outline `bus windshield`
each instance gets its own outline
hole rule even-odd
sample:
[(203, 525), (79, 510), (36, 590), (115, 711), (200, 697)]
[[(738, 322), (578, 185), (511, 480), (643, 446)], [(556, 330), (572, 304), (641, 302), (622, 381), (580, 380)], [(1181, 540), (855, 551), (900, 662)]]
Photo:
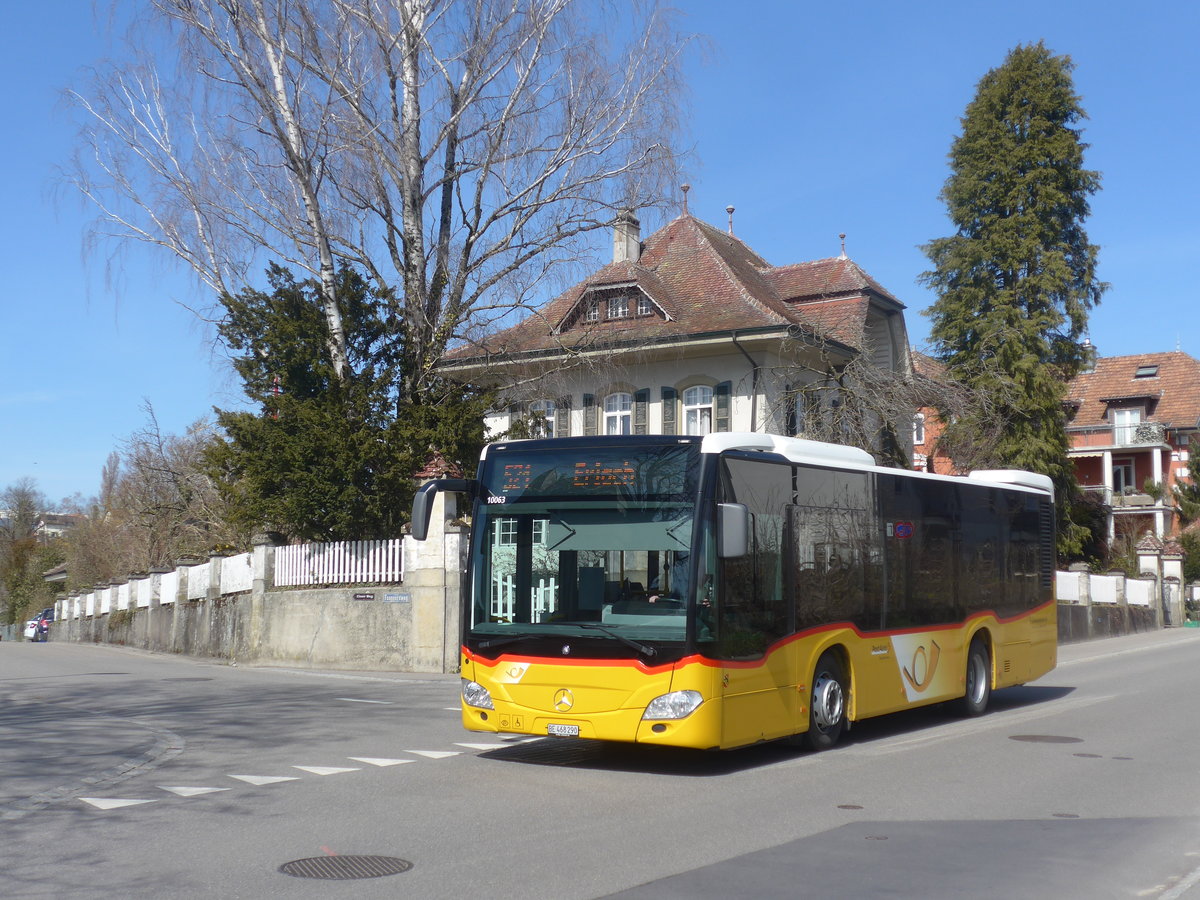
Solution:
[(576, 644), (580, 656), (655, 655), (655, 644), (685, 641), (699, 446), (690, 445), (588, 447), (575, 451), (521, 452), (518, 444), (483, 468), (486, 503), (480, 504), (474, 526), (473, 586), (468, 639), (483, 651), (526, 638), (591, 638)]

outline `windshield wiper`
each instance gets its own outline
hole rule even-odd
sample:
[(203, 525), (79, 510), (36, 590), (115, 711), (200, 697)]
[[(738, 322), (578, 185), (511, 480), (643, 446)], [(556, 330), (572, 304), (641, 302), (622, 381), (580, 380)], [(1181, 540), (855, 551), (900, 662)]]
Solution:
[(619, 633), (613, 629), (603, 625), (592, 623), (575, 623), (579, 628), (596, 630), (600, 631), (609, 636), (614, 638), (648, 657), (654, 657), (657, 653), (656, 648), (639, 642)]

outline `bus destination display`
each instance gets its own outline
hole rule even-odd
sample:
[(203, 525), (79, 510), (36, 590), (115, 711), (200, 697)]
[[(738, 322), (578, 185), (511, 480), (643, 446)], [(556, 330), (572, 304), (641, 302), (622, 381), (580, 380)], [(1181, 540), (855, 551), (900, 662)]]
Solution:
[(507, 497), (510, 502), (518, 497), (564, 497), (581, 495), (604, 496), (681, 496), (689, 493), (688, 484), (694, 476), (694, 449), (690, 447), (653, 448), (647, 452), (625, 449), (611, 455), (599, 450), (523, 457), (516, 454), (500, 460), (484, 477), (491, 494)]

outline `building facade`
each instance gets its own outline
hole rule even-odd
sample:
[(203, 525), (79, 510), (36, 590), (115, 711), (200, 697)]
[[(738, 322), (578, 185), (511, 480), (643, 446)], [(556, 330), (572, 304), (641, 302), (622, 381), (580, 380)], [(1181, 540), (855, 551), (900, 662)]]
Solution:
[(1108, 510), (1109, 540), (1121, 534), (1139, 536), (1149, 531), (1158, 539), (1178, 533), (1180, 527), (1173, 500), (1175, 485), (1188, 480), (1188, 455), (1196, 450), (1194, 441), (1200, 430), (1200, 362), (1180, 351), (1162, 353), (1096, 358), (1093, 366), (1070, 382), (1068, 394), (1068, 434), (1077, 478), (1083, 490), (1099, 494)]
[(637, 219), (626, 213), (614, 225), (614, 260), (518, 324), (460, 349), (442, 367), (451, 377), (499, 385), (506, 404), (488, 417), (489, 433), (496, 437), (526, 422), (538, 436), (610, 434), (703, 434), (713, 431), (755, 431), (807, 435), (839, 413), (846, 389), (844, 374), (850, 361), (866, 355), (872, 365), (905, 380), (912, 375), (902, 304), (846, 256), (774, 267), (734, 236), (684, 213), (643, 241)]

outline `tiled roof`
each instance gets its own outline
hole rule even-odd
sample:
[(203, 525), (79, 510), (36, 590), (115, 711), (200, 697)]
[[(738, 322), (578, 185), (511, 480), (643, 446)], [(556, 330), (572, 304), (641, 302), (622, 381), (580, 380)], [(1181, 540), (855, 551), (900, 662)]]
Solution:
[[(1200, 426), (1200, 362), (1182, 351), (1098, 358), (1094, 371), (1076, 376), (1069, 385), (1067, 402), (1078, 409), (1070, 425), (1082, 427), (1110, 424), (1108, 413), (1109, 401), (1124, 399), (1133, 400), (1147, 398), (1149, 402), (1144, 421), (1162, 424), (1177, 428), (1194, 428)], [(1157, 374), (1140, 378), (1134, 376), (1140, 368), (1157, 366)]]
[[(740, 240), (685, 213), (647, 238), (638, 262), (625, 261), (606, 265), (518, 324), (485, 339), (481, 344), (459, 348), (450, 358), (463, 362), (479, 357), (598, 347), (630, 341), (678, 340), (691, 336), (751, 329), (796, 327), (855, 349), (861, 347), (871, 295), (884, 304), (901, 310), (904, 306), (848, 258), (828, 259), (777, 268), (770, 265)], [(585, 323), (580, 306), (593, 294), (603, 298), (605, 288), (636, 284), (666, 315), (636, 316), (631, 308), (628, 318)]]

